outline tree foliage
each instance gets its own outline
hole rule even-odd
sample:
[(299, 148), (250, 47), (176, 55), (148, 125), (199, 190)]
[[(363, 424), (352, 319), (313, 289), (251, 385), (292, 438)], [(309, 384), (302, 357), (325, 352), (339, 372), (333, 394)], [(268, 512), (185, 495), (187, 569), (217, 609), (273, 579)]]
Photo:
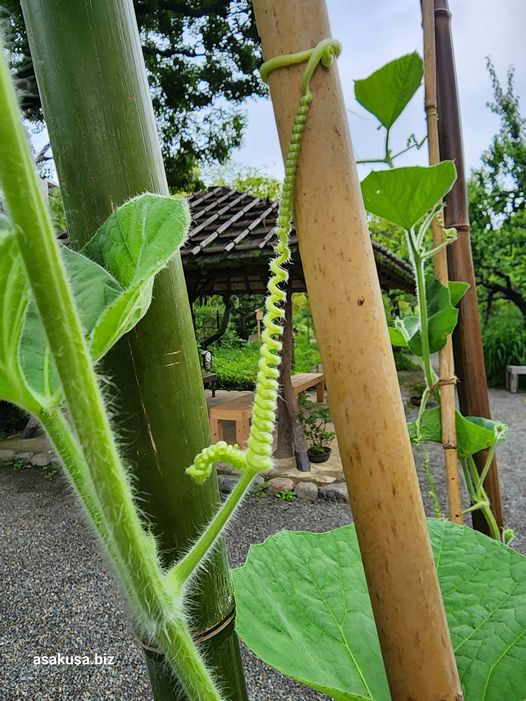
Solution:
[(481, 155), (482, 166), (473, 171), (469, 183), (470, 212), (474, 261), (478, 283), (487, 291), (488, 299), (503, 298), (513, 303), (526, 315), (526, 224), (526, 119), (521, 115), (519, 99), (515, 93), (513, 68), (508, 71), (506, 86), (501, 85), (491, 62), (488, 58), (488, 68), (493, 86), (494, 100), (488, 107), (500, 118), (500, 126), (488, 149)]
[[(260, 59), (259, 45), (250, 0), (135, 0), (134, 4), (169, 183), (175, 190), (190, 190), (199, 184), (199, 164), (226, 161), (232, 150), (240, 145), (245, 124), (245, 116), (239, 105), (249, 96), (265, 94), (265, 89), (256, 72)], [(42, 124), (43, 117), (19, 0), (0, 0), (0, 13), (9, 44), (11, 64), (18, 87), (21, 105), (25, 117), (34, 122)]]

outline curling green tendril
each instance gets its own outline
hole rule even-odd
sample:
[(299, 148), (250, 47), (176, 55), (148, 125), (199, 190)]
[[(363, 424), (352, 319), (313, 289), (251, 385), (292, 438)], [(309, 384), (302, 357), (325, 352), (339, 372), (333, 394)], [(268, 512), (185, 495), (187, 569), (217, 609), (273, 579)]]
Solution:
[(277, 220), (275, 255), (270, 264), (271, 275), (268, 284), (257, 378), (255, 392), (252, 421), (246, 451), (222, 442), (217, 443), (201, 451), (187, 472), (197, 482), (202, 483), (210, 476), (214, 462), (221, 461), (229, 463), (236, 469), (253, 476), (258, 472), (268, 470), (272, 465), (272, 441), (277, 407), (279, 368), (281, 357), (284, 312), (283, 305), (287, 296), (282, 286), (288, 280), (288, 272), (284, 267), (290, 260), (289, 238), (291, 227), (294, 191), (297, 167), (303, 133), (313, 96), (310, 87), (313, 74), (320, 63), (329, 68), (342, 49), (340, 43), (333, 39), (324, 39), (313, 49), (291, 54), (287, 54), (273, 58), (263, 64), (260, 70), (261, 77), (266, 83), (271, 70), (307, 62), (303, 77), (302, 90), (287, 153), (284, 182), (280, 199)]

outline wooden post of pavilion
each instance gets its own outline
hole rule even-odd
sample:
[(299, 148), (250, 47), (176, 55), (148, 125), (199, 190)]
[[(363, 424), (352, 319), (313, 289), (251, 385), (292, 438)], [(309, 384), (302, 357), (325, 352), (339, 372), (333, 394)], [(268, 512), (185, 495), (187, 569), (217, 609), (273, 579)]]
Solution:
[(278, 408), (277, 441), (277, 447), (273, 457), (280, 458), (295, 457), (297, 469), (306, 473), (311, 470), (307, 450), (307, 446), (302, 425), (299, 416), (298, 401), (292, 386), (293, 334), (292, 307), (292, 293), (290, 283), (287, 287), (287, 295), (285, 305), (285, 315), (283, 339), (282, 358), (280, 369), (280, 392)]

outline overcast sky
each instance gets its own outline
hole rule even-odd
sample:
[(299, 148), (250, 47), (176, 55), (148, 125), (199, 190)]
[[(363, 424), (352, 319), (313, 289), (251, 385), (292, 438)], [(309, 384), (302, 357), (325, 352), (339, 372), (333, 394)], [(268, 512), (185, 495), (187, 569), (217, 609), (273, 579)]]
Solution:
[[(506, 70), (512, 65), (516, 67), (516, 91), (521, 98), (521, 111), (526, 113), (526, 0), (450, 0), (450, 5), (459, 87), (467, 169), (477, 166), (481, 153), (489, 144), (498, 127), (498, 118), (485, 106), (493, 95), (484, 57), (491, 56), (502, 83), (506, 81)], [(338, 63), (348, 109), (354, 148), (359, 158), (373, 157), (382, 152), (382, 141), (375, 122), (354, 100), (353, 80), (365, 77), (385, 63), (403, 54), (416, 50), (422, 53), (422, 34), (418, 0), (327, 0), (333, 35), (341, 41), (343, 50)], [(234, 162), (256, 167), (270, 175), (282, 177), (282, 163), (271, 106), (268, 100), (258, 99), (247, 102), (248, 126), (242, 148), (233, 154)], [(418, 137), (424, 134), (423, 94), (421, 89), (398, 123), (393, 136), (393, 147), (404, 147), (407, 136), (414, 131)], [(400, 158), (398, 165), (424, 163), (428, 152), (423, 148), (419, 155), (413, 151), (404, 161)], [(367, 172), (362, 165), (363, 175)]]
[[(501, 82), (505, 83), (507, 69), (513, 65), (516, 70), (516, 92), (521, 98), (521, 112), (526, 114), (526, 0), (448, 0), (453, 17), (452, 21), (461, 107), (466, 162), (468, 170), (478, 165), (481, 153), (489, 144), (498, 127), (498, 119), (486, 106), (492, 95), (490, 80), (486, 67), (486, 55), (491, 57)], [(388, 61), (416, 49), (422, 54), (421, 20), (418, 0), (327, 0), (333, 35), (344, 45), (338, 64), (348, 108), (354, 148), (358, 158), (370, 158), (382, 153), (383, 144), (375, 119), (356, 103), (353, 92), (353, 80), (365, 77)], [(232, 154), (232, 163), (255, 168), (268, 175), (282, 178), (282, 163), (270, 100), (259, 99), (246, 102), (248, 123), (243, 146)], [(419, 139), (426, 132), (421, 88), (393, 130), (392, 143), (393, 149), (404, 148), (407, 137), (414, 132)], [(424, 148), (418, 153), (413, 151), (398, 160), (397, 165), (425, 164), (428, 151)], [(38, 150), (46, 141), (48, 135), (44, 132), (33, 136), (32, 140)], [(365, 175), (371, 166), (360, 166), (361, 175)]]

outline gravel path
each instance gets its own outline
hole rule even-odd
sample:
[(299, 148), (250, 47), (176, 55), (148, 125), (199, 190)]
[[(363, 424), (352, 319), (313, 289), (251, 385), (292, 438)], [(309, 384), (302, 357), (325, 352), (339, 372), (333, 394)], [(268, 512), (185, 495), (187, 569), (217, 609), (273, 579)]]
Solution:
[[(37, 470), (18, 471), (4, 467), (0, 472), (0, 530), (2, 541), (0, 560), (1, 593), (0, 600), (0, 655), (2, 662), (0, 681), (0, 700), (7, 701), (26, 699), (33, 701), (151, 701), (145, 667), (127, 623), (123, 604), (113, 585), (102, 557), (97, 550), (91, 531), (84, 525), (68, 488), (61, 477), (47, 479)], [(268, 498), (248, 497), (228, 536), (232, 566), (243, 563), (250, 544), (264, 540), (268, 535), (283, 528), (322, 531), (348, 523), (351, 517), (347, 505), (318, 502), (309, 506)], [(507, 522), (516, 530), (515, 547), (526, 553), (526, 491), (523, 475), (526, 444), (526, 394), (511, 395), (502, 390), (492, 390), (491, 395), (494, 415), (510, 424), (510, 440), (500, 450), (499, 461)], [(326, 698), (292, 682), (271, 670), (244, 649), (243, 653), (251, 701), (296, 700), (312, 701)], [(73, 666), (39, 667), (33, 665), (33, 656), (58, 653), (114, 656), (115, 664), (111, 666)], [(443, 498), (443, 481), (437, 476), (437, 493)]]

